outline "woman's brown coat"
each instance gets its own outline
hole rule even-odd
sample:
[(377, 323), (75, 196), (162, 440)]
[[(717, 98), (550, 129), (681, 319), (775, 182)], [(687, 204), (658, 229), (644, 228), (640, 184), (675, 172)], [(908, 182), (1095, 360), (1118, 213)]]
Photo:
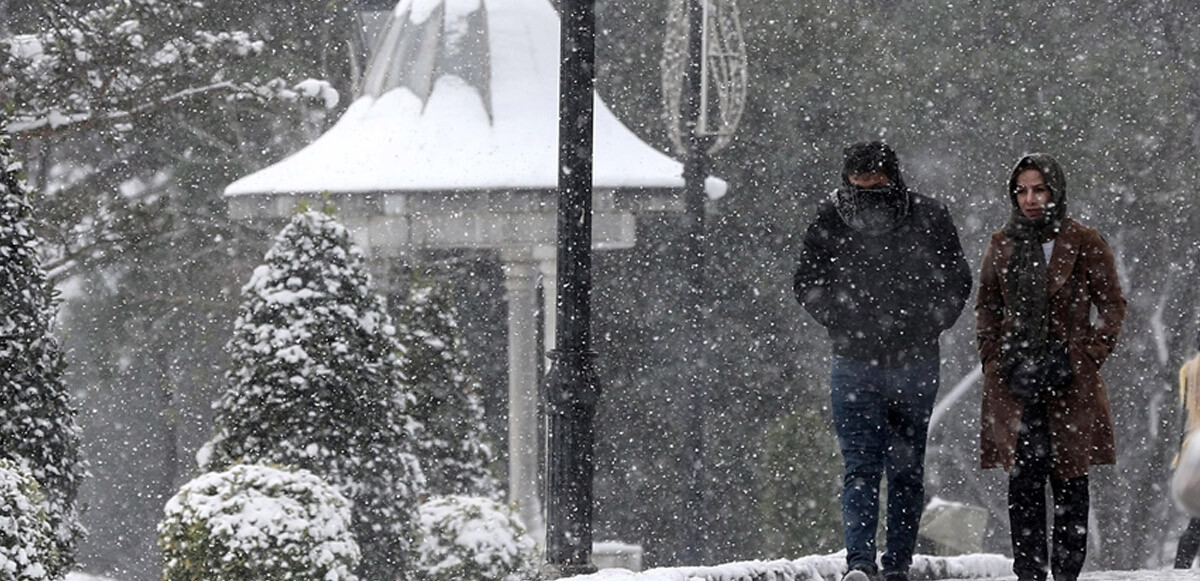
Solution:
[[(1055, 478), (1070, 478), (1086, 475), (1091, 464), (1113, 464), (1116, 459), (1111, 410), (1099, 369), (1114, 348), (1127, 310), (1112, 252), (1097, 231), (1067, 217), (1056, 239), (1047, 269), (1051, 335), (1068, 347), (1073, 375), (1072, 384), (1048, 400)], [(1012, 250), (1012, 241), (1002, 232), (994, 232), (982, 263), (976, 307), (978, 346), (984, 371), (981, 419), (981, 467), (1012, 469), (1023, 403), (1011, 394), (998, 366), (1001, 347), (1011, 323), (1005, 315), (1009, 300), (1005, 274)], [(1096, 325), (1091, 322), (1091, 311), (1094, 305), (1099, 316)]]

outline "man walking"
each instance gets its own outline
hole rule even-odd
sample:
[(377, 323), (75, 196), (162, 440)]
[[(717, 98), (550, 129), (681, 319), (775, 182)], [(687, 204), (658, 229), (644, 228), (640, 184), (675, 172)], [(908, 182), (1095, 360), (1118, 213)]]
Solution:
[(883, 142), (856, 143), (844, 150), (843, 183), (831, 200), (821, 205), (806, 232), (794, 280), (795, 297), (818, 323), (826, 327), (832, 343), (831, 397), (834, 425), (844, 460), (843, 518), (848, 570), (844, 581), (872, 581), (879, 578), (875, 547), (881, 476), (886, 472), (888, 480), (886, 551), (881, 560), (885, 581), (907, 581), (924, 501), (924, 456), (929, 421), (939, 384), (939, 335), (955, 323), (970, 293), (972, 278), (953, 222), (945, 204), (907, 189), (894, 151)]

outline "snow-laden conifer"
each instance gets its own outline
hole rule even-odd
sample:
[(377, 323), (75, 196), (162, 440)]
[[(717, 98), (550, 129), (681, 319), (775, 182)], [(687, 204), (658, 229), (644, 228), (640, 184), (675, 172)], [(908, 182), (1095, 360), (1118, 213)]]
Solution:
[(412, 398), (401, 372), (394, 327), (381, 299), (370, 291), (361, 253), (349, 240), (347, 229), (327, 214), (310, 210), (297, 214), (283, 230), (243, 291), (243, 302), (229, 346), (234, 366), (228, 377), (229, 388), (217, 403), (217, 433), (197, 458), (207, 470), (218, 470), (237, 461), (279, 464), (309, 469), (337, 487), (353, 502), (353, 530), (363, 553), (359, 576), (370, 579), (402, 578), (413, 535), (417, 500), (424, 490), (424, 477), (412, 450), (413, 434), (419, 427), (406, 412)]
[(412, 385), (415, 403), (410, 414), (424, 426), (417, 451), (432, 494), (496, 497), (500, 488), (489, 468), (493, 453), (484, 439), (483, 405), (479, 393), (479, 384), (469, 371), (467, 357), (453, 304), (428, 276), (417, 273), (412, 277), (406, 302), (399, 307), (397, 317), (400, 339), (407, 352), (403, 360), (404, 370)]
[(0, 117), (0, 458), (8, 458), (27, 468), (40, 486), (57, 553), (56, 566), (47, 570), (51, 578), (61, 577), (73, 562), (76, 542), (81, 532), (75, 508), (78, 479), (82, 471), (79, 449), (79, 435), (68, 391), (62, 379), (64, 364), (61, 350), (51, 333), (55, 315), (54, 291), (40, 262), (36, 249), (38, 240), (31, 226), (31, 208), (27, 189), (21, 175), (21, 166), (12, 156), (9, 137), (3, 128), (5, 121)]
[(221, 472), (208, 472), (185, 484), (166, 505), (164, 518), (158, 528), (164, 560), (163, 581), (194, 581), (272, 579), (289, 579), (297, 581), (356, 581), (353, 571), (360, 558), (359, 548), (350, 530), (351, 504), (337, 489), (306, 470), (289, 470), (259, 465), (238, 465)]
[(514, 510), (491, 499), (465, 496), (432, 497), (420, 506), (421, 541), (416, 561), (417, 578), (421, 581), (523, 581), (537, 578), (538, 555), (535, 543), (525, 530)]
[(52, 536), (52, 532), (38, 486), (32, 475), (11, 460), (0, 458), (0, 581), (43, 581), (54, 578), (53, 571), (61, 569)]

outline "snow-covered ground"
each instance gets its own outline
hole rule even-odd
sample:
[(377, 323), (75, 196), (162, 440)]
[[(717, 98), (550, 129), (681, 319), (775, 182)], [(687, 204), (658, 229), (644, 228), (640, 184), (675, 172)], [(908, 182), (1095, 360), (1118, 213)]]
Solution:
[[(622, 569), (604, 569), (594, 574), (572, 577), (573, 581), (691, 581), (697, 579), (708, 581), (838, 581), (846, 570), (845, 551), (829, 555), (804, 557), (796, 560), (746, 561), (713, 566), (658, 568), (636, 573)], [(913, 580), (970, 579), (994, 578), (1012, 576), (1011, 559), (1002, 555), (990, 554), (977, 554), (951, 557), (915, 555), (911, 576)]]
[[(573, 581), (837, 581), (845, 570), (844, 554), (805, 557), (795, 560), (751, 561), (704, 567), (658, 568), (636, 573), (623, 569), (604, 569), (594, 574), (572, 577)], [(913, 581), (947, 581), (991, 578), (997, 581), (1015, 581), (1011, 571), (1011, 559), (996, 554), (977, 554), (951, 557), (916, 556), (914, 560)], [(1083, 573), (1080, 581), (1200, 581), (1200, 568), (1181, 570), (1165, 568), (1154, 570), (1113, 571), (1095, 571)], [(67, 575), (67, 581), (120, 581), (77, 572)]]
[(1178, 570), (1166, 568), (1158, 570), (1105, 571), (1097, 572), (1086, 572), (1081, 575), (1081, 581), (1193, 581), (1200, 578), (1200, 569), (1184, 569)]
[(107, 577), (92, 575), (80, 572), (75, 572), (67, 574), (66, 581), (117, 581)]
[[(835, 581), (841, 577), (828, 571), (820, 572), (798, 564), (805, 563), (808, 559), (793, 561), (733, 563), (714, 567), (694, 568), (672, 568), (654, 569), (639, 573), (634, 573), (620, 569), (605, 569), (591, 575), (572, 577), (572, 581), (780, 581)], [(1200, 581), (1200, 569), (1175, 570), (1167, 568), (1154, 570), (1108, 571), (1083, 572), (1079, 581)], [(923, 579), (945, 581), (971, 580), (980, 578), (973, 576), (927, 578), (913, 577), (914, 581)], [(992, 577), (995, 581), (1016, 581), (1009, 568), (1005, 574)], [(971, 555), (969, 559), (978, 559), (980, 563), (988, 562), (997, 555)]]
[[(844, 552), (832, 555), (804, 557), (796, 560), (752, 561), (705, 567), (660, 568), (637, 573), (621, 569), (604, 569), (595, 574), (572, 577), (573, 581), (838, 581), (846, 569)], [(950, 581), (980, 579), (990, 579), (996, 581), (1016, 581), (1011, 569), (1011, 559), (1002, 555), (990, 554), (974, 554), (953, 557), (915, 556), (912, 573), (912, 581)], [(1179, 570), (1164, 568), (1151, 570), (1109, 571), (1083, 572), (1080, 581), (1200, 581), (1200, 568)]]

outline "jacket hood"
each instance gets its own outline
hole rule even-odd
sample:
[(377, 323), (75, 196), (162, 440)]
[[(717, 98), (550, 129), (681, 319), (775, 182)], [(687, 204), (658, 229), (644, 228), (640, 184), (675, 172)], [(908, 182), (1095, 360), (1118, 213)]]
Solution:
[(843, 153), (844, 159), (842, 175), (843, 187), (850, 187), (849, 176), (854, 174), (880, 172), (884, 173), (897, 188), (902, 190), (906, 188), (899, 166), (898, 156), (891, 147), (880, 141), (856, 143), (844, 149)]
[[(834, 202), (840, 216), (847, 225), (868, 235), (879, 235), (893, 230), (906, 219), (911, 210), (911, 194), (904, 183), (899, 167), (898, 157), (889, 146), (879, 141), (856, 143), (844, 149), (844, 158), (842, 174), (843, 187), (834, 192)], [(876, 173), (881, 172), (889, 178), (890, 184), (884, 188), (860, 188), (850, 184), (850, 175)]]

